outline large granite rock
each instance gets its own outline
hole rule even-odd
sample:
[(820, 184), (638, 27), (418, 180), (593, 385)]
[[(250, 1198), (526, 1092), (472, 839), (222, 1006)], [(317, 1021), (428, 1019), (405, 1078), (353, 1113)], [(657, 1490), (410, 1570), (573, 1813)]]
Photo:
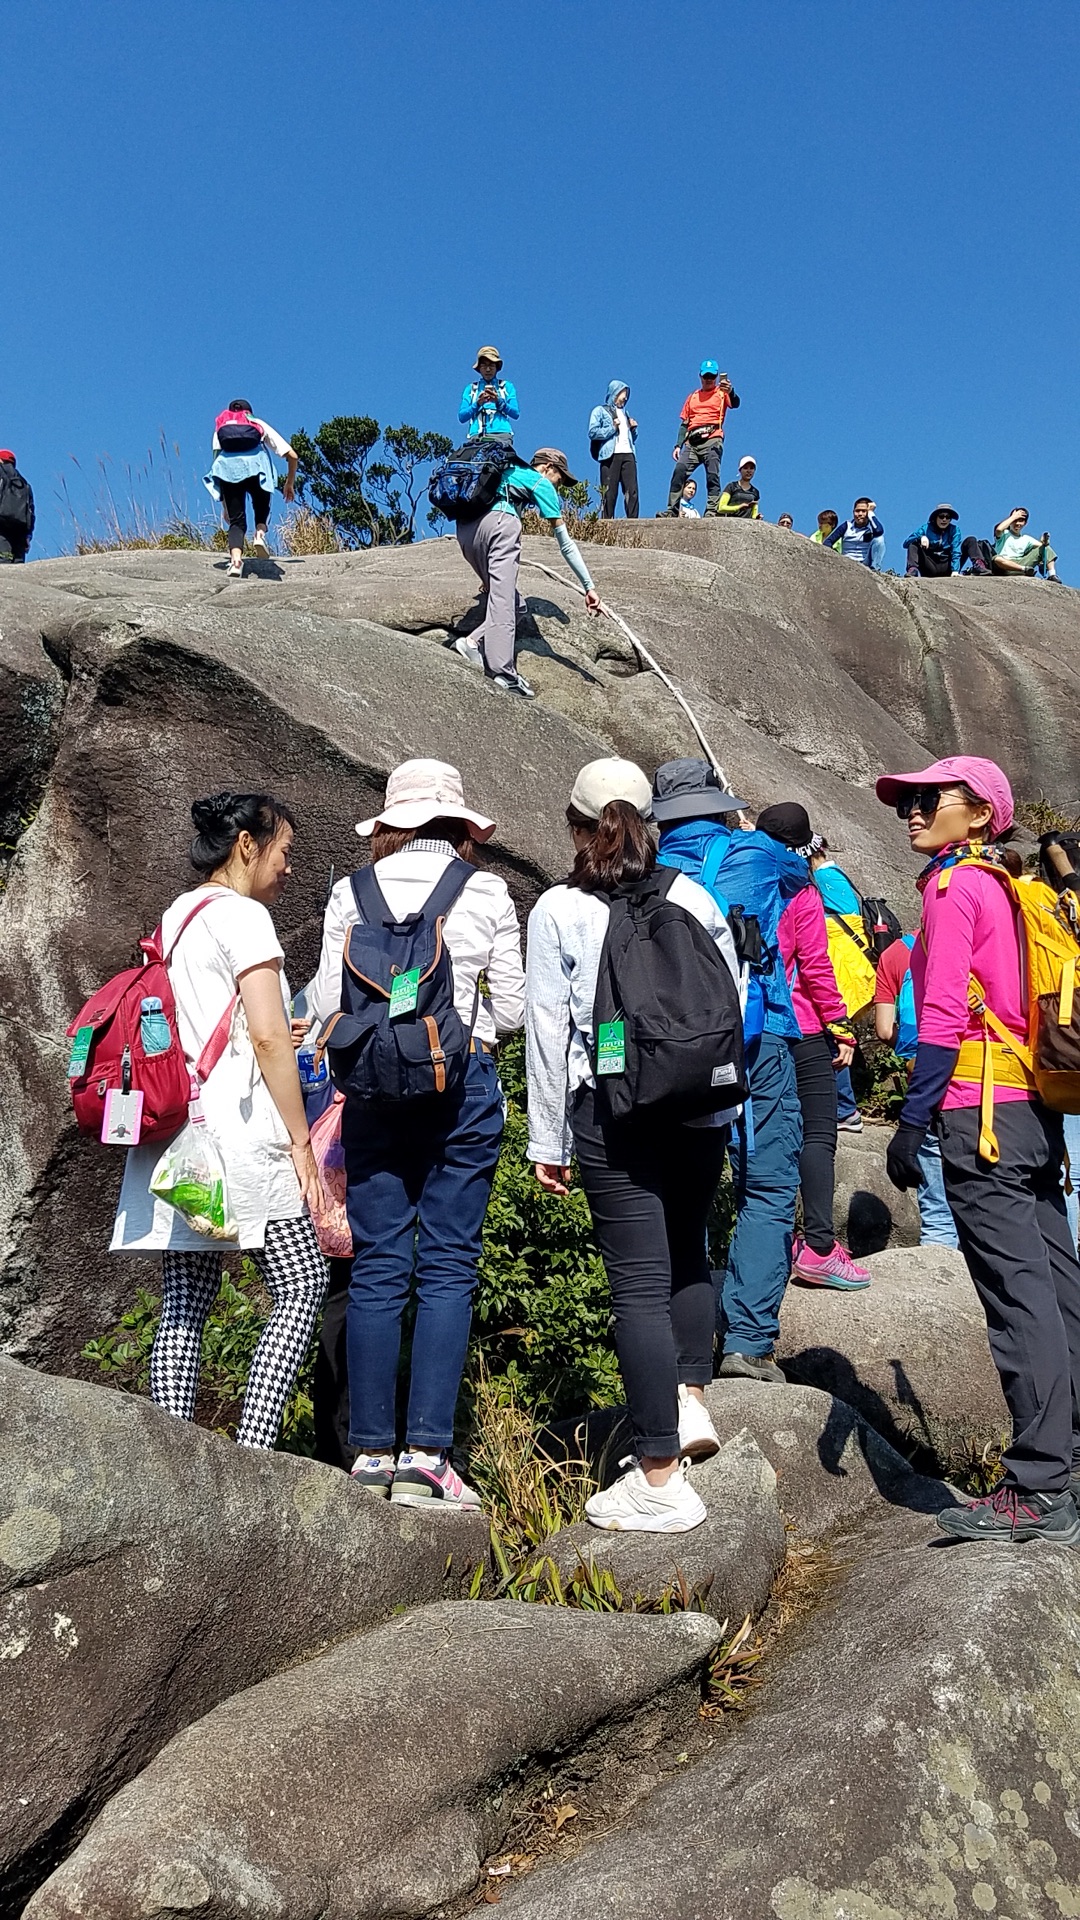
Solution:
[(852, 1571), (828, 1584), (825, 1601), (769, 1666), (758, 1697), (729, 1738), (636, 1809), (633, 1826), (597, 1839), (570, 1862), (536, 1872), (509, 1888), (501, 1903), (511, 1920), (789, 1920), (913, 1920), (917, 1917), (992, 1914), (1003, 1920), (1060, 1920), (1080, 1905), (1080, 1559), (1070, 1552), (1038, 1547), (931, 1546), (926, 1519), (892, 1510), (864, 1533)]
[(420, 1914), (475, 1887), (484, 1857), (498, 1847), (544, 1760), (698, 1674), (719, 1635), (704, 1616), (598, 1616), (508, 1602), (463, 1603), (429, 1607), (234, 1697), (176, 1738), (141, 1775), (112, 1800), (81, 1845), (29, 1902), (25, 1920), (163, 1920), (190, 1911), (207, 1920), (372, 1920)]
[(252, 1452), (173, 1418), (142, 1399), (39, 1373), (0, 1358), (0, 1912), (39, 1881), (117, 1788), (139, 1771), (176, 1732), (235, 1692), (408, 1604), (458, 1592), (487, 1552), (487, 1525), (479, 1516), (425, 1515), (375, 1502), (335, 1470), (292, 1456)]
[(790, 1286), (781, 1310), (778, 1358), (789, 1379), (820, 1388), (855, 1408), (869, 1424), (905, 1454), (918, 1457), (947, 1476), (962, 1473), (1010, 1433), (1010, 1421), (988, 1346), (985, 1317), (961, 1253), (937, 1245), (889, 1250), (869, 1257), (865, 1263), (874, 1279), (863, 1292), (849, 1293)]
[(885, 1165), (886, 1148), (895, 1130), (894, 1125), (867, 1121), (861, 1133), (839, 1132), (837, 1142), (834, 1196), (834, 1220), (836, 1233), (857, 1259), (893, 1247), (917, 1247), (920, 1237), (920, 1218), (917, 1197), (913, 1191), (900, 1192), (889, 1181)]

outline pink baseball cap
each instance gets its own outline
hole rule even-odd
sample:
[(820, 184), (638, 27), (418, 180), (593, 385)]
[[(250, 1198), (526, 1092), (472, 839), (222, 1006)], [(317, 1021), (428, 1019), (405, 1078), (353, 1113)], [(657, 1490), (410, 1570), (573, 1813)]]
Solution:
[(394, 828), (415, 829), (441, 817), (459, 818), (466, 823), (472, 838), (481, 842), (487, 841), (495, 831), (495, 822), (466, 806), (461, 773), (452, 765), (432, 759), (418, 758), (406, 762), (393, 769), (388, 778), (384, 806), (377, 815), (356, 825), (356, 834), (369, 838), (378, 824)]
[(992, 809), (990, 824), (991, 835), (999, 835), (1012, 825), (1014, 814), (1013, 796), (1009, 782), (1001, 768), (991, 760), (976, 756), (960, 754), (943, 758), (916, 772), (883, 775), (876, 782), (876, 795), (886, 805), (895, 805), (903, 790), (926, 785), (946, 786), (964, 782), (979, 799), (989, 802)]

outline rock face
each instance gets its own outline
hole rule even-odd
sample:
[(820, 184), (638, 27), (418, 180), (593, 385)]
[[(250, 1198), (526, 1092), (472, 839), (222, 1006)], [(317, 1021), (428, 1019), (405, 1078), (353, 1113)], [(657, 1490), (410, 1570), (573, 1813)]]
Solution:
[[(600, 752), (630, 752), (647, 765), (697, 747), (683, 714), (612, 622), (588, 620), (549, 540), (528, 538), (522, 580), (530, 608), (519, 641), (540, 698), (527, 707), (498, 695), (439, 642), (476, 619), (474, 583), (452, 539), (378, 553), (250, 563), (244, 582), (225, 584), (222, 560), (191, 552), (126, 553), (35, 563), (0, 579), (0, 709), (7, 721), (8, 751), (0, 779), (0, 810), (17, 847), (0, 905), (0, 1011), (5, 1033), (0, 1082), (0, 1346), (35, 1363), (66, 1369), (155, 1269), (145, 1261), (104, 1257), (120, 1159), (73, 1136), (64, 1081), (66, 1024), (88, 993), (123, 963), (185, 879), (191, 797), (224, 786), (278, 789), (300, 814), (295, 881), (279, 915), (290, 977), (299, 985), (313, 963), (328, 869), (346, 870), (357, 858), (352, 823), (375, 804), (390, 765), (417, 752), (462, 762), (473, 797), (500, 821), (491, 855), (524, 907), (567, 862), (564, 802), (579, 764)], [(681, 683), (730, 777), (756, 806), (780, 797), (802, 800), (856, 877), (914, 919), (912, 874), (902, 836), (870, 790), (876, 773), (957, 745), (1000, 754), (1022, 794), (1049, 793), (1067, 807), (1080, 786), (1075, 697), (1080, 633), (1076, 594), (1034, 583), (890, 583), (765, 525), (696, 526), (660, 521), (617, 532), (626, 545), (593, 547), (589, 559), (604, 594)]]
[(483, 1858), (500, 1845), (536, 1757), (555, 1754), (698, 1673), (718, 1636), (714, 1623), (697, 1614), (655, 1619), (619, 1615), (595, 1616), (505, 1601), (428, 1607), (236, 1696), (180, 1735), (106, 1809), (83, 1842), (26, 1907), (26, 1920), (137, 1920), (192, 1911), (205, 1920), (379, 1920), (387, 1914), (418, 1915), (474, 1887)]
[(1010, 1432), (1010, 1421), (988, 1348), (985, 1318), (962, 1255), (945, 1247), (928, 1246), (890, 1250), (867, 1258), (874, 1283), (862, 1293), (844, 1294), (790, 1286), (782, 1308), (778, 1357), (790, 1380), (819, 1387), (854, 1407), (870, 1425), (906, 1454), (918, 1453), (947, 1475), (961, 1472)]
[(996, 1914), (1014, 1920), (1059, 1920), (1080, 1902), (1080, 1845), (1075, 1810), (1080, 1789), (1080, 1562), (1073, 1553), (1041, 1548), (932, 1547), (926, 1520), (893, 1511), (863, 1536), (860, 1559), (769, 1672), (768, 1688), (728, 1740), (655, 1794), (632, 1828), (597, 1840), (569, 1864), (538, 1871), (509, 1889), (501, 1904), (509, 1920), (717, 1920), (911, 1920), (920, 1915)]
[(570, 1576), (582, 1561), (610, 1569), (625, 1599), (656, 1602), (666, 1591), (684, 1584), (700, 1606), (717, 1619), (740, 1623), (748, 1613), (756, 1617), (765, 1606), (785, 1554), (785, 1532), (777, 1503), (775, 1471), (748, 1431), (734, 1433), (717, 1456), (691, 1470), (692, 1481), (708, 1508), (708, 1519), (692, 1532), (673, 1536), (600, 1531), (585, 1522), (558, 1532), (546, 1549), (562, 1573)]
[(836, 1234), (857, 1258), (897, 1247), (914, 1247), (920, 1243), (920, 1219), (917, 1198), (913, 1192), (899, 1192), (889, 1181), (885, 1167), (885, 1154), (894, 1126), (866, 1121), (862, 1133), (838, 1133), (834, 1198), (834, 1218)]
[(32, 1888), (110, 1796), (180, 1729), (234, 1692), (407, 1604), (457, 1592), (487, 1552), (487, 1526), (480, 1516), (422, 1515), (375, 1502), (335, 1470), (293, 1456), (256, 1454), (177, 1420), (141, 1399), (43, 1374), (0, 1359), (0, 1691), (5, 1738), (0, 1743), (0, 1903)]

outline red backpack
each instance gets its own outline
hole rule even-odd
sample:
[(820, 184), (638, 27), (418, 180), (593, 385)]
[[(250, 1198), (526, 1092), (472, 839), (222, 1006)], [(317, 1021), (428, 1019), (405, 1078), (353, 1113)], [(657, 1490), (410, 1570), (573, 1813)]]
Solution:
[[(185, 929), (217, 897), (212, 895), (198, 902), (188, 913), (167, 951), (163, 949), (161, 927), (140, 942), (144, 962), (115, 975), (86, 1002), (66, 1032), (75, 1042), (67, 1071), (78, 1131), (102, 1139), (106, 1095), (113, 1090), (143, 1093), (140, 1142), (170, 1138), (187, 1120), (192, 1078), (179, 1038), (169, 970), (170, 957)], [(195, 1065), (197, 1079), (204, 1082), (226, 1049), (235, 1002), (227, 1008)], [(163, 1038), (162, 1021), (167, 1028), (168, 1042), (160, 1051), (144, 1051), (141, 1006), (148, 996), (159, 999), (158, 1032)]]

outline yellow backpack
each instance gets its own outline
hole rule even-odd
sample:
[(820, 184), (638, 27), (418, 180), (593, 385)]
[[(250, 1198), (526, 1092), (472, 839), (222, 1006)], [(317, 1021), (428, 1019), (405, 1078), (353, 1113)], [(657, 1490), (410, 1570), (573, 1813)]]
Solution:
[(828, 949), (840, 996), (850, 1018), (860, 1012), (873, 1001), (876, 982), (876, 970), (873, 959), (866, 946), (865, 932), (861, 914), (842, 914), (832, 909), (826, 909)]
[[(993, 873), (1009, 894), (1021, 934), (1021, 980), (1027, 1007), (1027, 1031), (1023, 1037), (1012, 1032), (986, 1004), (982, 988), (973, 974), (969, 981), (969, 1006), (982, 1018), (983, 1038), (961, 1044), (956, 1072), (958, 1078), (981, 1083), (979, 1154), (994, 1164), (1000, 1156), (993, 1128), (994, 1086), (1024, 1087), (1055, 1112), (1080, 1114), (1080, 993), (1076, 992), (1080, 955), (1080, 901), (1069, 889), (1059, 894), (1035, 874), (1015, 878), (1004, 868), (980, 856), (977, 848), (961, 862)], [(953, 868), (943, 868), (937, 879), (938, 891), (947, 889)]]

